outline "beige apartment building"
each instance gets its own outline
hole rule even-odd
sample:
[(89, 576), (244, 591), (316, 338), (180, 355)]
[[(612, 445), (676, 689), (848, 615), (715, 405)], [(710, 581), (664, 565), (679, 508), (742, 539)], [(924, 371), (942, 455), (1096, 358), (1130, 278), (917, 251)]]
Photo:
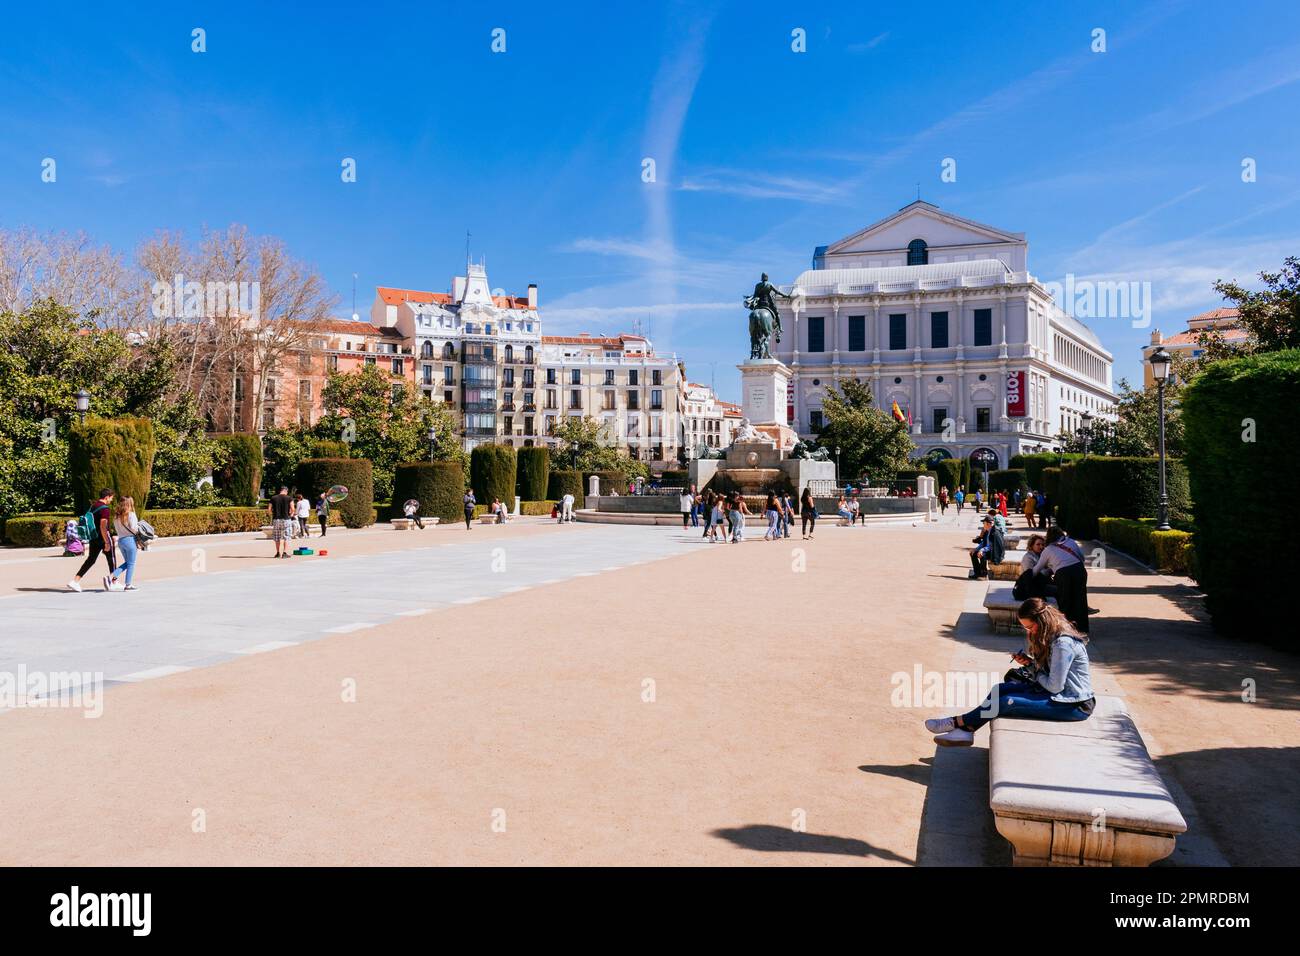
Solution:
[(547, 435), (562, 416), (590, 416), (604, 423), (609, 442), (625, 450), (630, 456), (658, 469), (677, 467), (683, 447), (683, 413), (686, 391), (684, 371), (675, 355), (658, 355), (647, 337), (625, 333), (614, 336), (592, 336), (586, 333), (575, 336), (542, 336), (538, 367), (539, 385), (537, 391), (542, 432)]

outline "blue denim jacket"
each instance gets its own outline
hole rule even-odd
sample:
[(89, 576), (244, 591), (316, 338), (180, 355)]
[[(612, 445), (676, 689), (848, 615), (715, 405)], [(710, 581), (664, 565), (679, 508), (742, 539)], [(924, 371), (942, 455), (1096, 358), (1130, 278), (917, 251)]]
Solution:
[(1093, 699), (1094, 693), (1091, 685), (1089, 661), (1085, 643), (1073, 634), (1061, 633), (1051, 645), (1048, 669), (1037, 672), (1036, 681), (1045, 689), (1050, 692), (1054, 701), (1066, 703), (1076, 703)]

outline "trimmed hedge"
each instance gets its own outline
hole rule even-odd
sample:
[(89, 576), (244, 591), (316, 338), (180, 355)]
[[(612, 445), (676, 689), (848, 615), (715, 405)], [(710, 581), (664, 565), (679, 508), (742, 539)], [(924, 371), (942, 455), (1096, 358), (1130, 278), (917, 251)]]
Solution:
[(1196, 577), (1195, 552), (1192, 533), (1180, 530), (1157, 531), (1155, 518), (1138, 520), (1123, 518), (1101, 517), (1099, 521), (1099, 537), (1104, 541), (1158, 570)]
[[(1155, 458), (1093, 456), (1067, 463), (1061, 470), (1061, 485), (1056, 517), (1059, 524), (1076, 538), (1094, 538), (1099, 532), (1098, 520), (1102, 517), (1141, 518), (1158, 514), (1159, 482), (1159, 460)], [(1186, 521), (1190, 516), (1190, 500), (1186, 470), (1178, 460), (1169, 459), (1166, 464), (1168, 504), (1171, 521)]]
[(309, 457), (316, 458), (346, 458), (351, 457), (351, 448), (349, 444), (338, 440), (313, 440), (309, 446)]
[(582, 473), (581, 482), (583, 489), (587, 487), (590, 476), (594, 474), (600, 478), (599, 489), (602, 496), (609, 495), (615, 490), (621, 495), (626, 495), (629, 481), (629, 476), (621, 472), (615, 471), (595, 471)]
[(1022, 496), (1028, 492), (1029, 486), (1027, 482), (1025, 469), (1019, 468), (1010, 468), (991, 471), (989, 475), (990, 492), (1004, 492), (1010, 499), (1016, 490), (1020, 491)]
[(1061, 472), (1060, 468), (1050, 466), (1042, 470), (1041, 479), (1041, 490), (1048, 500), (1048, 504), (1054, 507), (1059, 500), (1060, 490), (1060, 480)]
[[(254, 507), (213, 507), (196, 509), (161, 509), (141, 513), (140, 517), (151, 524), (160, 537), (256, 531), (268, 522), (265, 509)], [(5, 538), (8, 543), (21, 547), (43, 547), (63, 544), (65, 525), (72, 515), (34, 514), (13, 516), (5, 523)]]
[(339, 511), (343, 525), (350, 528), (362, 528), (375, 522), (372, 463), (367, 459), (335, 458), (308, 458), (299, 463), (296, 474), (296, 488), (314, 501), (320, 494), (337, 484), (348, 488), (349, 494), (343, 501), (331, 505), (331, 512)]
[(1012, 469), (1024, 469), (1026, 481), (1031, 490), (1044, 490), (1042, 486), (1042, 472), (1048, 468), (1059, 468), (1066, 462), (1082, 459), (1083, 455), (1079, 453), (1065, 453), (1040, 452), (1018, 454), (1011, 457), (1007, 466)]
[(951, 496), (963, 483), (962, 478), (964, 460), (960, 459), (944, 459), (935, 462), (935, 471), (938, 476), (937, 485), (948, 489)]
[(523, 501), (538, 501), (546, 497), (550, 466), (549, 449), (543, 446), (527, 446), (519, 449), (517, 453), (517, 493)]
[(521, 500), (520, 507), (520, 514), (527, 516), (549, 516), (553, 508), (558, 502), (546, 500), (527, 501)]
[(262, 441), (258, 435), (249, 433), (218, 434), (215, 439), (226, 452), (226, 463), (213, 473), (214, 484), (223, 498), (240, 507), (251, 507), (256, 505), (259, 498), (263, 465)]
[(574, 495), (575, 500), (575, 509), (585, 507), (584, 482), (582, 473), (575, 470), (558, 470), (550, 472), (548, 483), (547, 498), (553, 501), (559, 501), (566, 493)]
[(679, 486), (685, 488), (689, 486), (689, 471), (681, 470), (665, 470), (661, 475), (659, 480), (662, 485), (673, 487)]
[(112, 488), (119, 498), (129, 496), (133, 498), (139, 513), (146, 507), (156, 446), (152, 421), (141, 418), (107, 419), (92, 417), (83, 422), (75, 422), (69, 430), (68, 467), (75, 512), (79, 514), (86, 512), (91, 502), (98, 498), (99, 490), (104, 487)]
[(505, 503), (512, 504), (516, 486), (517, 462), (516, 450), (511, 446), (492, 444), (480, 444), (472, 449), (470, 461), (470, 484), (478, 501), (485, 505), (490, 505), (494, 497)]
[(403, 505), (409, 498), (420, 501), (419, 514), (423, 517), (439, 517), (444, 524), (463, 519), (464, 474), (462, 466), (455, 462), (413, 462), (396, 465), (394, 476), (394, 490), (393, 501), (388, 511), (390, 517), (404, 517)]
[(1277, 487), (1284, 500), (1296, 471), (1297, 457), (1294, 442), (1294, 413), (1300, 405), (1300, 349), (1227, 359), (1212, 364), (1193, 378), (1180, 397), (1185, 451), (1191, 492), (1196, 503), (1195, 536), (1199, 579), (1216, 629), (1230, 635), (1265, 641), (1293, 651), (1300, 650), (1299, 631), (1291, 624), (1290, 590), (1294, 585), (1295, 551), (1289, 521), (1265, 503), (1268, 488)]

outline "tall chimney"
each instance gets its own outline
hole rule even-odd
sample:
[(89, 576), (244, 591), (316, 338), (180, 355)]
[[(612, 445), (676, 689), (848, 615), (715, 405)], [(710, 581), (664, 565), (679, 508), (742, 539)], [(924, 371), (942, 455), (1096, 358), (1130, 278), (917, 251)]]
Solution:
[(527, 295), (528, 307), (535, 310), (537, 307), (537, 287), (536, 283), (530, 283), (528, 286), (528, 291)]

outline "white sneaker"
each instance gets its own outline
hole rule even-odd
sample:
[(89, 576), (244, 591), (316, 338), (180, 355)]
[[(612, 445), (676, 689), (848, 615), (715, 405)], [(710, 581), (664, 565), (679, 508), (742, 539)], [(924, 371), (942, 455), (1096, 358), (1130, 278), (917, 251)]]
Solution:
[(924, 723), (927, 731), (935, 735), (943, 734), (953, 730), (956, 726), (953, 717), (943, 717), (926, 719)]
[(68, 590), (81, 593), (82, 589), (79, 583), (75, 581), (69, 581), (66, 586)]
[(960, 728), (955, 728), (942, 735), (934, 737), (934, 741), (941, 746), (950, 747), (968, 747), (973, 745), (974, 732)]
[(126, 589), (124, 581), (120, 581), (118, 582), (110, 582), (109, 590), (116, 592), (121, 592)]

